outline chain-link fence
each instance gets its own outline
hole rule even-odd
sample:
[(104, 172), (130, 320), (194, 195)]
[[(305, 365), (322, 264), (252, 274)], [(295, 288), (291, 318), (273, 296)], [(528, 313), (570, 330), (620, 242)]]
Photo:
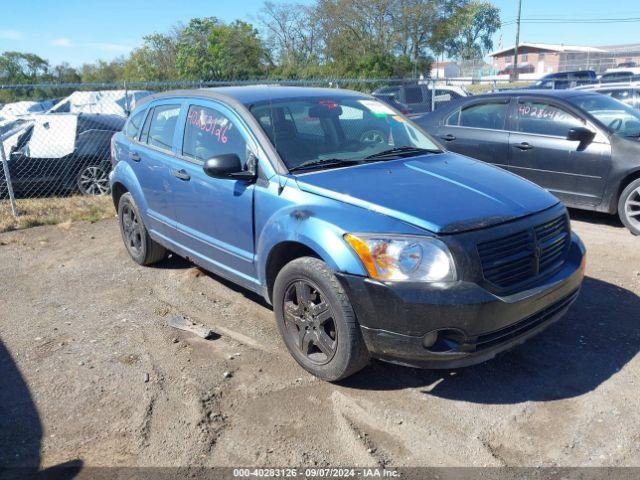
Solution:
[[(0, 96), (6, 103), (0, 107), (0, 163), (0, 232), (3, 218), (25, 216), (36, 200), (38, 206), (33, 214), (38, 216), (38, 208), (45, 212), (61, 198), (70, 198), (74, 205), (90, 204), (92, 198), (109, 196), (108, 174), (111, 168), (110, 155), (110, 143), (112, 135), (121, 130), (130, 112), (145, 97), (155, 92), (180, 88), (200, 88), (235, 85), (264, 84), (343, 88), (369, 93), (381, 88), (387, 89), (409, 84), (421, 85), (422, 89), (406, 90), (406, 98), (395, 95), (379, 95), (383, 99), (402, 111), (406, 106), (398, 102), (409, 101), (409, 95), (420, 95), (411, 102), (423, 103), (423, 111), (429, 111), (442, 103), (466, 94), (463, 88), (442, 88), (446, 85), (470, 84), (470, 79), (460, 78), (451, 80), (379, 79), (340, 79), (222, 82), (155, 82), (124, 84), (78, 84), (0, 85)], [(495, 87), (495, 81), (483, 86), (484, 91)]]

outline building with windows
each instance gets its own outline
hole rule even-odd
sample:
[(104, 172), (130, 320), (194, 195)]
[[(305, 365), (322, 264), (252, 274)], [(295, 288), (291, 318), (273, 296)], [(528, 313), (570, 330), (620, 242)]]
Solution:
[[(590, 55), (595, 55), (607, 52), (603, 49), (594, 47), (576, 46), (556, 44), (530, 43), (523, 43), (519, 46), (518, 53), (518, 70), (522, 73), (534, 74), (541, 76), (559, 71), (564, 70), (561, 66), (565, 57), (570, 54), (578, 54), (588, 59)], [(498, 74), (508, 74), (513, 70), (514, 64), (515, 47), (510, 47), (491, 53), (492, 63), (494, 71)], [(578, 70), (587, 68), (573, 68)]]
[[(582, 70), (595, 70), (598, 74), (613, 68), (623, 68), (640, 67), (640, 44), (617, 45), (594, 47), (557, 44), (529, 43), (524, 42), (520, 46), (518, 52), (518, 70), (522, 73), (533, 74), (537, 77), (561, 71)], [(513, 69), (514, 63), (515, 47), (510, 47), (490, 53), (493, 69), (496, 74), (508, 74)]]

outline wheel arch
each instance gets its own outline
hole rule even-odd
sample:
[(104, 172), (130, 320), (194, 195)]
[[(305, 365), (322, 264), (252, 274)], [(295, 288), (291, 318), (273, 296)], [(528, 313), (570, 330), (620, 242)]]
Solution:
[(297, 258), (306, 257), (314, 257), (323, 260), (319, 253), (310, 247), (301, 242), (287, 240), (289, 241), (283, 241), (275, 245), (270, 251), (265, 264), (265, 277), (268, 301), (272, 302), (273, 289), (277, 275), (286, 265)]
[(124, 194), (128, 192), (128, 190), (125, 185), (117, 181), (112, 184), (112, 197), (115, 209), (117, 211), (120, 199)]
[(640, 179), (640, 168), (626, 175), (619, 184), (618, 189), (612, 203), (615, 209), (614, 214), (618, 212), (618, 207), (621, 195), (626, 188), (634, 181)]

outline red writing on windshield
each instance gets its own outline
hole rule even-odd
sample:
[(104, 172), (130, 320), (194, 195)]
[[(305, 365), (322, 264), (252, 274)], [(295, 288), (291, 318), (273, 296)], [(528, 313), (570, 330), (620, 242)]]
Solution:
[(189, 111), (188, 120), (189, 124), (196, 127), (205, 132), (210, 134), (220, 142), (226, 144), (228, 141), (228, 133), (233, 128), (233, 124), (226, 118), (222, 116), (216, 117), (208, 113), (203, 109), (192, 109)]

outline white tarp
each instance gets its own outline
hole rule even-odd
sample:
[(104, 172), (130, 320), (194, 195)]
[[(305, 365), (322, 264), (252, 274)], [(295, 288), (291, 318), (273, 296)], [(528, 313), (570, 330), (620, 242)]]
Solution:
[(0, 108), (0, 119), (7, 120), (12, 120), (21, 116), (45, 112), (53, 106), (51, 101), (36, 102), (32, 101), (20, 101), (18, 102), (9, 103)]
[(141, 99), (151, 94), (151, 92), (142, 90), (127, 91), (123, 90), (105, 90), (103, 91), (76, 91), (69, 96), (63, 99), (52, 108), (49, 113), (63, 112), (76, 113), (87, 113), (110, 114), (126, 117)]
[(59, 158), (71, 154), (75, 148), (76, 134), (78, 115), (48, 115), (45, 114), (33, 116), (34, 126), (33, 133), (27, 147), (27, 156), (34, 158)]

